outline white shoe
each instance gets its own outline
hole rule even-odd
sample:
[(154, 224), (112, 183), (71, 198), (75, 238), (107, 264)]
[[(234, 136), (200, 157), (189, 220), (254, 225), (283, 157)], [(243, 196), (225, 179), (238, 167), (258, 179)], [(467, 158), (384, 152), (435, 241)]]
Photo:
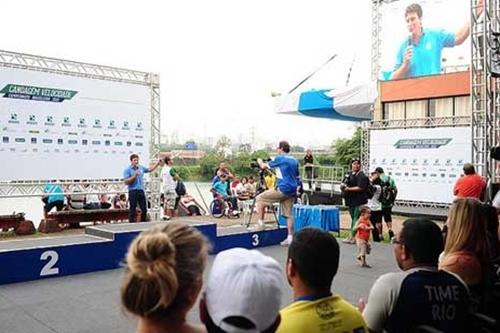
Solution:
[(279, 244), (282, 246), (289, 246), (290, 244), (290, 240), (289, 242), (288, 238), (287, 238)]
[(258, 224), (258, 223), (253, 226), (249, 226), (247, 229), (247, 230), (252, 231), (261, 231), (265, 230), (265, 224)]

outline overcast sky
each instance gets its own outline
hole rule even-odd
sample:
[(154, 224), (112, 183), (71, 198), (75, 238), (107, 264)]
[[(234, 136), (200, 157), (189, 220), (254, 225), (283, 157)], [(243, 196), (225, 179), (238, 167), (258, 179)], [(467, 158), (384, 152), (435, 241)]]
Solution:
[(1, 49), (159, 73), (161, 77), (161, 107), (162, 133), (170, 137), (175, 130), (179, 139), (215, 137), (225, 134), (236, 140), (250, 141), (252, 127), (256, 138), (273, 141), (285, 138), (293, 144), (314, 145), (331, 143), (335, 138), (350, 136), (353, 130), (352, 123), (340, 122), (274, 114), (274, 102), (270, 95), (272, 91), (286, 92), (335, 53), (341, 55), (311, 79), (304, 88), (328, 88), (344, 86), (348, 69), (355, 55), (351, 84), (367, 82), (370, 76), (370, 0), (347, 1), (327, 0), (263, 0), (241, 1), (230, 0), (134, 1), (43, 1), (25, 0), (20, 3), (11, 1), (2, 3), (2, 14), (3, 31)]

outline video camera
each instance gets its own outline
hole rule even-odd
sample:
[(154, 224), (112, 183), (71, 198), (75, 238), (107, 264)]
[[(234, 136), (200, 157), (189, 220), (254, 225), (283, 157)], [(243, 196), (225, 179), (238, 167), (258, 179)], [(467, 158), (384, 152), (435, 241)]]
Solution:
[[(258, 163), (257, 160), (258, 159), (253, 159), (250, 163), (250, 167), (254, 169), (258, 169), (260, 168)], [(272, 160), (269, 158), (266, 159), (263, 159), (264, 162), (268, 162)]]

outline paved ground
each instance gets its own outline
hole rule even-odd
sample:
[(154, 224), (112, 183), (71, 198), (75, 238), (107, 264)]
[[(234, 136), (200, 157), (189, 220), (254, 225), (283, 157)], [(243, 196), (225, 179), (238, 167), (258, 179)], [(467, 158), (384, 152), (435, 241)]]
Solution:
[[(135, 332), (135, 319), (123, 311), (119, 302), (119, 292), (122, 270), (114, 270), (15, 284), (0, 286), (0, 333), (20, 333), (35, 332), (39, 333), (96, 332), (131, 332)], [(359, 267), (355, 261), (356, 246), (341, 244), (341, 257), (340, 270), (333, 283), (333, 291), (342, 295), (350, 302), (355, 303), (361, 297), (366, 297), (372, 284), (378, 276), (386, 272), (397, 270), (392, 251), (392, 246), (388, 244), (373, 244), (373, 254), (368, 259), (373, 268), (369, 269)], [(286, 256), (286, 248), (275, 246), (261, 249), (264, 253), (273, 257), (284, 267)], [(292, 299), (291, 291), (283, 274), (283, 305), (288, 304)], [(189, 319), (198, 323), (198, 311), (195, 307), (189, 314)], [(210, 269), (211, 261), (206, 271)]]

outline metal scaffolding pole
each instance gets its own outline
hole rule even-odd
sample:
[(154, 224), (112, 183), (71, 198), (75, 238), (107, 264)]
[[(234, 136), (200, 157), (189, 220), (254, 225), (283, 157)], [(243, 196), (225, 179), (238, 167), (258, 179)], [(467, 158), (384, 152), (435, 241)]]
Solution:
[(492, 109), (492, 88), (491, 70), (490, 63), (491, 54), (490, 51), (489, 38), (491, 35), (491, 23), (490, 10), (491, 1), (486, 1), (483, 5), (483, 14), (478, 14), (480, 10), (479, 5), (479, 0), (471, 0), (471, 68), (470, 72), (471, 92), (471, 119), (472, 141), (472, 161), (476, 168), (478, 173), (486, 177), (492, 177), (491, 169), (489, 165), (488, 150), (490, 137), (489, 133), (492, 127), (491, 119)]

